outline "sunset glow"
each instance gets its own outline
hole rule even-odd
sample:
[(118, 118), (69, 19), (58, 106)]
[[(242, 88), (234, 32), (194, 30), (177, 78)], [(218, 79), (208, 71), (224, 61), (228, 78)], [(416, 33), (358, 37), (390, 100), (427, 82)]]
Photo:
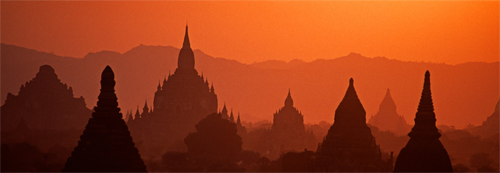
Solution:
[(181, 43), (183, 32), (183, 26), (187, 23), (191, 26), (192, 47), (213, 56), (236, 60), (246, 63), (258, 62), (273, 59), (288, 61), (294, 59), (309, 61), (317, 59), (332, 59), (354, 52), (370, 57), (382, 56), (405, 61), (424, 61), (453, 64), (475, 61), (493, 62), (499, 60), (499, 1), (479, 2), (475, 1), (439, 2), (426, 1), (422, 2), (410, 1), (399, 2), (395, 1), (373, 2), (369, 1), (309, 2), (194, 2), (190, 1), (160, 2), (2, 2), (1, 41), (6, 44), (12, 44), (47, 52), (52, 52), (58, 55), (82, 58), (89, 52), (97, 52), (103, 50), (117, 51), (122, 53), (138, 45), (161, 45), (178, 47)]

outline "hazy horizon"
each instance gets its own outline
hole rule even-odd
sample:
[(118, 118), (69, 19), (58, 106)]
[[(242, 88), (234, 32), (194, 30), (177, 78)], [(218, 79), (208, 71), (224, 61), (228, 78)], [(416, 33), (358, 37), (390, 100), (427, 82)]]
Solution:
[(22, 2), (2, 1), (2, 43), (11, 44), (69, 57), (82, 58), (89, 52), (108, 50), (122, 53), (138, 45), (166, 45), (178, 47), (181, 43), (184, 25), (188, 24), (191, 28), (192, 48), (202, 50), (208, 54), (249, 64), (273, 59), (287, 62), (294, 59), (298, 59), (308, 62), (317, 59), (326, 59), (343, 56), (353, 52), (369, 57), (383, 56), (404, 61), (419, 61), (450, 64), (454, 65), (470, 61), (491, 62), (498, 61), (499, 49), (499, 1), (482, 2), (470, 1), (451, 2), (447, 1), (433, 2), (366, 2), (360, 1), (350, 2), (180, 2)]

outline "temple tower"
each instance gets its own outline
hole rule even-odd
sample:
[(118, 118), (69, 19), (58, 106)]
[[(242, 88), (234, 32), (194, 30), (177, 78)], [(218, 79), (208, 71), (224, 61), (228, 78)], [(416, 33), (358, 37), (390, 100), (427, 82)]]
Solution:
[(425, 76), (424, 85), (417, 113), (416, 112), (415, 124), (411, 131), (408, 135), (410, 139), (405, 147), (401, 151), (396, 161), (394, 172), (453, 172), (450, 159), (446, 150), (439, 139), (441, 135), (438, 130), (435, 124), (436, 121), (430, 87), (430, 75), (429, 71), (426, 71)]
[(294, 107), (292, 98), (290, 89), (284, 103), (284, 107), (280, 108), (273, 116), (273, 123), (271, 128), (271, 132), (272, 146), (270, 151), (277, 156), (283, 152), (294, 151), (302, 151), (307, 148), (312, 149), (316, 147), (316, 141), (313, 134), (312, 137), (305, 129), (303, 116), (298, 109)]
[(146, 167), (137, 150), (128, 130), (127, 126), (122, 118), (118, 104), (114, 88), (115, 85), (114, 74), (111, 68), (108, 65), (104, 70), (101, 77), (101, 91), (98, 97), (98, 101), (91, 118), (90, 118), (77, 146), (68, 159), (62, 172), (146, 172)]
[[(200, 76), (195, 68), (195, 61), (188, 34), (188, 27), (186, 26), (185, 34), (182, 46), (178, 58), (178, 66), (173, 74), (169, 73), (157, 87), (155, 94), (154, 92), (153, 108), (149, 109), (149, 113), (146, 118), (141, 115), (142, 123), (137, 123), (131, 130), (134, 139), (141, 143), (141, 154), (147, 157), (170, 150), (183, 151), (187, 149), (184, 145), (178, 145), (183, 143), (183, 139), (191, 132), (195, 132), (195, 124), (212, 113), (216, 113), (218, 109), (217, 96), (214, 91), (213, 83), (210, 87), (209, 80), (202, 74)], [(150, 148), (143, 149), (146, 145)], [(152, 140), (149, 142), (145, 141)]]
[(381, 131), (385, 131), (389, 130), (398, 135), (403, 135), (407, 134), (410, 130), (411, 126), (407, 124), (407, 123), (403, 116), (399, 115), (396, 110), (396, 105), (391, 95), (390, 89), (387, 89), (386, 94), (379, 107), (379, 111), (375, 115), (371, 117), (368, 123), (375, 126), (381, 130)]
[(369, 127), (366, 124), (366, 113), (359, 99), (355, 90), (352, 77), (349, 82), (349, 86), (343, 99), (337, 108), (335, 112), (334, 124), (332, 125), (323, 141), (318, 148), (317, 153), (317, 164), (319, 171), (334, 172), (371, 172), (390, 171), (387, 162), (381, 159), (381, 151), (374, 138)]

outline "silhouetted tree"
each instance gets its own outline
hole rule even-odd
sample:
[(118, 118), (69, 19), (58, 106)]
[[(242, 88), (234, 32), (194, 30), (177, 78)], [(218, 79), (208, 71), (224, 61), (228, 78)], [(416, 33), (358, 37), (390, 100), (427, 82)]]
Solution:
[(453, 172), (471, 172), (470, 168), (469, 168), (463, 164), (457, 164), (452, 166), (453, 168)]
[(45, 158), (44, 154), (40, 152), (38, 148), (28, 143), (24, 142), (22, 143), (18, 143), (10, 145), (10, 146), (6, 144), (2, 144), (2, 151), (1, 157), (2, 163), (2, 167), (1, 172), (34, 172), (45, 171)]
[(248, 150), (244, 150), (240, 153), (239, 160), (241, 161), (241, 165), (246, 171), (251, 172), (257, 172), (260, 170), (259, 168), (261, 164), (262, 158), (260, 154), (260, 153), (254, 151)]
[(185, 143), (188, 148), (188, 155), (196, 164), (205, 168), (204, 171), (239, 171), (235, 164), (238, 160), (238, 157), (242, 150), (242, 139), (237, 133), (236, 125), (228, 120), (222, 119), (221, 114), (214, 113), (201, 120), (196, 126), (196, 132), (189, 134), (185, 139)]
[(165, 171), (172, 172), (190, 172), (201, 171), (199, 168), (194, 165), (193, 164), (192, 160), (189, 159), (187, 153), (183, 152), (171, 151), (165, 153), (162, 157), (162, 161), (161, 161), (163, 168), (164, 166)]
[(472, 155), (470, 159), (470, 163), (471, 167), (476, 169), (479, 172), (493, 172), (495, 171), (491, 166), (493, 162), (492, 161), (487, 153), (476, 153)]
[(71, 149), (65, 147), (60, 145), (55, 145), (49, 149), (46, 155), (46, 160), (45, 165), (46, 163), (46, 170), (44, 171), (53, 172), (58, 172), (62, 170), (67, 159), (71, 154)]

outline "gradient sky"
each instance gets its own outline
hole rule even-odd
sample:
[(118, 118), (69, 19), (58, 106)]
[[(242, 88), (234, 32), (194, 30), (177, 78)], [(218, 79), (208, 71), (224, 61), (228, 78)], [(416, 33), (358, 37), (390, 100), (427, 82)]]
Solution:
[(345, 2), (195, 2), (191, 1), (173, 2), (115, 2), (111, 1), (97, 2), (9, 2), (1, 1), (1, 42), (66, 56), (82, 58), (89, 52), (97, 52), (103, 50), (110, 50), (123, 53), (141, 44), (181, 47), (185, 23), (189, 24), (192, 49), (199, 49), (212, 56), (237, 60), (244, 63), (249, 63), (272, 59), (283, 60), (301, 59), (307, 61), (336, 58), (354, 52), (370, 57), (380, 56), (407, 61), (425, 61), (452, 64), (474, 61), (494, 62), (499, 60), (499, 1), (479, 2), (448, 2), (444, 1), (432, 2), (397, 2), (391, 1), (373, 2), (367, 1)]

